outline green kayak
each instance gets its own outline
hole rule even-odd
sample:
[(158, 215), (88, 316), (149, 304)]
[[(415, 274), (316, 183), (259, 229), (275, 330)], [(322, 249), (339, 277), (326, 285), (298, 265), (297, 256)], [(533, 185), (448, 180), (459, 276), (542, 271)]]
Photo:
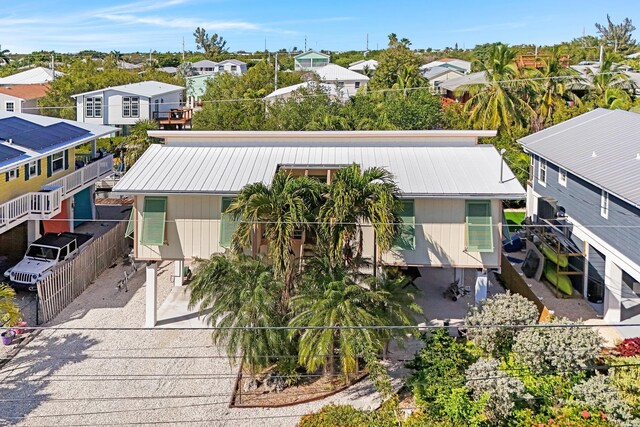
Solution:
[(568, 265), (568, 259), (567, 255), (561, 254), (557, 254), (550, 246), (543, 242), (541, 246), (541, 251), (545, 256), (548, 259), (554, 263), (559, 265), (565, 269)]
[(572, 285), (571, 281), (569, 277), (565, 275), (559, 275), (556, 270), (556, 264), (555, 264), (546, 260), (544, 268), (544, 277), (552, 284), (557, 287), (558, 290), (567, 295), (572, 295)]

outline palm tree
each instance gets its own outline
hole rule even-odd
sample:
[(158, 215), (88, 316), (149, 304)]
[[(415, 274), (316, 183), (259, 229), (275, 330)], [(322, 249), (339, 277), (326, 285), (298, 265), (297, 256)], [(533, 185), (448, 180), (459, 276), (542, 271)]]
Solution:
[(9, 286), (0, 283), (0, 327), (5, 325), (12, 326), (20, 322), (21, 316), (19, 308), (15, 302), (15, 291)]
[(131, 167), (142, 155), (147, 150), (151, 144), (156, 142), (158, 138), (152, 138), (148, 135), (148, 131), (158, 129), (158, 123), (154, 120), (144, 119), (136, 122), (133, 127), (130, 134), (125, 137), (122, 144), (122, 148), (124, 152), (124, 160), (127, 169)]
[(322, 236), (326, 239), (330, 254), (335, 260), (343, 260), (347, 263), (362, 256), (363, 233), (362, 224), (366, 222), (370, 223), (375, 233), (375, 242), (380, 252), (388, 251), (392, 246), (399, 229), (401, 204), (399, 198), (400, 192), (394, 180), (393, 175), (383, 168), (372, 167), (363, 171), (360, 166), (355, 163), (337, 171), (328, 189), (325, 202), (319, 210), (319, 221), (321, 225)]
[(408, 64), (405, 64), (398, 75), (397, 82), (393, 85), (392, 89), (400, 89), (405, 96), (407, 93), (408, 89), (413, 88), (425, 86), (426, 80), (421, 74), (417, 66)]
[[(199, 262), (194, 277), (189, 286), (191, 290), (189, 308), (198, 307), (205, 320), (210, 326), (231, 327), (267, 327), (282, 326), (282, 313), (278, 309), (278, 300), (284, 284), (274, 276), (273, 269), (262, 261), (247, 256), (228, 253), (226, 254), (215, 254), (208, 260)], [(211, 336), (215, 344), (226, 343), (227, 354), (234, 360), (241, 359), (245, 366), (254, 374), (269, 365), (270, 360), (268, 356), (278, 354), (286, 350), (286, 333), (281, 330), (265, 329), (252, 330), (230, 329), (215, 329)]]
[(459, 91), (469, 91), (470, 98), (464, 107), (464, 111), (469, 114), (469, 122), (475, 127), (497, 129), (503, 132), (510, 134), (513, 126), (520, 126), (525, 124), (527, 116), (533, 114), (533, 109), (517, 94), (527, 86), (518, 78), (520, 73), (514, 61), (516, 53), (504, 45), (498, 45), (492, 49), (486, 73), (487, 83), (474, 84), (461, 87)]
[(360, 349), (366, 347), (380, 352), (391, 335), (389, 331), (371, 328), (359, 328), (392, 325), (413, 325), (412, 313), (419, 312), (412, 295), (403, 290), (401, 280), (390, 280), (379, 278), (368, 278), (359, 273), (357, 267), (348, 266), (341, 262), (336, 262), (325, 255), (310, 260), (302, 277), (299, 294), (291, 298), (290, 307), (294, 316), (288, 324), (293, 327), (311, 326), (311, 329), (297, 329), (290, 332), (289, 336), (299, 338), (298, 349), (298, 362), (311, 373), (323, 366), (325, 373), (334, 374), (334, 357), (337, 355), (343, 376), (348, 383), (351, 375), (357, 372)]
[(9, 59), (8, 54), (11, 52), (7, 49), (2, 49), (0, 45), (0, 64), (9, 64)]
[(597, 72), (591, 69), (587, 69), (587, 73), (592, 79), (592, 86), (591, 97), (601, 101), (604, 96), (608, 88), (615, 88), (630, 91), (636, 88), (634, 84), (625, 73), (623, 73), (619, 65), (613, 62), (613, 56), (607, 55), (602, 62)]
[(583, 83), (583, 80), (576, 71), (570, 68), (561, 66), (558, 51), (554, 48), (549, 58), (546, 60), (542, 69), (533, 69), (526, 73), (528, 77), (539, 79), (533, 86), (535, 93), (535, 102), (537, 106), (534, 122), (534, 130), (538, 130), (542, 128), (545, 121), (550, 121), (556, 108), (561, 105), (565, 104), (567, 101), (571, 101), (578, 105), (581, 103), (580, 98), (570, 89), (574, 86)]
[(260, 183), (246, 185), (230, 205), (225, 213), (240, 222), (232, 238), (232, 246), (237, 253), (254, 244), (253, 255), (257, 253), (255, 246), (257, 233), (263, 230), (266, 238), (275, 276), (285, 283), (283, 302), (287, 300), (291, 288), (293, 268), (293, 256), (292, 240), (294, 233), (301, 228), (309, 229), (324, 188), (324, 184), (308, 177), (295, 177), (285, 171), (279, 171), (274, 177), (270, 186)]

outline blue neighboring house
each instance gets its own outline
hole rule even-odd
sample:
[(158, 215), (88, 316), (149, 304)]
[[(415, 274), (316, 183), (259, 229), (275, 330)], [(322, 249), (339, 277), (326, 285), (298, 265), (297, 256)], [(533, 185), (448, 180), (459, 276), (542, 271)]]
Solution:
[(572, 278), (573, 285), (607, 322), (640, 322), (640, 114), (619, 110), (598, 109), (518, 140), (531, 158), (530, 178), (527, 188), (527, 215), (537, 222), (543, 218), (559, 220), (568, 224), (566, 233), (585, 256), (571, 261), (580, 263), (584, 274)]

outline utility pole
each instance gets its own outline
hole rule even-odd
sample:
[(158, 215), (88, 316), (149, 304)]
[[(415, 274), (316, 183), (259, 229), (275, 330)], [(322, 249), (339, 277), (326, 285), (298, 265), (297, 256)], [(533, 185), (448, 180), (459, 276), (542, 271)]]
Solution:
[(601, 45), (600, 48), (599, 63), (601, 69), (602, 67), (604, 56), (604, 45)]
[(52, 77), (55, 81), (55, 68), (54, 53), (52, 53), (51, 56), (51, 63)]
[(368, 53), (369, 49), (369, 36), (367, 32), (366, 37), (366, 50)]
[(305, 34), (304, 43), (304, 52), (308, 51), (307, 50), (307, 37)]
[(278, 88), (278, 52), (276, 52), (275, 55), (275, 65), (274, 82), (275, 90), (279, 89)]
[(184, 35), (182, 38), (182, 60), (184, 63), (185, 59), (185, 44)]

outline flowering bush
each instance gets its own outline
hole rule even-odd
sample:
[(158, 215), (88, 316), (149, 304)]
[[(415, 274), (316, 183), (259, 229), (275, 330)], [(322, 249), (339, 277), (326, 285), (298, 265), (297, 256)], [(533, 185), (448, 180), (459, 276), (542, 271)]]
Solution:
[[(572, 392), (577, 403), (596, 409), (595, 413), (603, 413), (614, 425), (628, 427), (636, 426), (640, 425), (637, 419), (634, 419), (629, 406), (620, 396), (618, 390), (611, 383), (608, 376), (597, 374), (582, 383), (575, 385)], [(583, 411), (590, 415), (592, 414), (587, 411)]]
[(628, 338), (624, 340), (616, 346), (616, 350), (620, 357), (629, 357), (640, 356), (640, 337), (636, 337), (634, 338)]

